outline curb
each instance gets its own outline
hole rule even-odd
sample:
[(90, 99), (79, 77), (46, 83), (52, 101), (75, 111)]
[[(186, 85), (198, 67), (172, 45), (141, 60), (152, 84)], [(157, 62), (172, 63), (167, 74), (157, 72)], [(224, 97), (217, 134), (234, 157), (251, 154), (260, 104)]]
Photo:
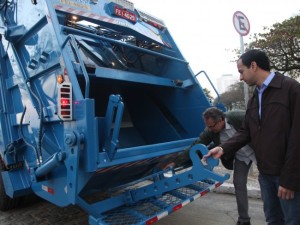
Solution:
[[(216, 193), (231, 194), (235, 195), (235, 190), (233, 184), (225, 182), (220, 186), (212, 191)], [(250, 198), (261, 199), (261, 192), (259, 188), (253, 187), (252, 187), (248, 185), (247, 190), (248, 188), (248, 197)]]

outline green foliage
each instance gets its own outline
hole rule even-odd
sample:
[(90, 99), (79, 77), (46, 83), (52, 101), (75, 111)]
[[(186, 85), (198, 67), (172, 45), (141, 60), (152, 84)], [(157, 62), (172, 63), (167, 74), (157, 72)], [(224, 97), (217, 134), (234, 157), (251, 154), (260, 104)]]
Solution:
[(263, 49), (267, 53), (270, 58), (271, 68), (284, 73), (288, 73), (291, 77), (295, 78), (300, 77), (300, 15), (297, 15), (286, 20), (281, 23), (276, 23), (269, 27), (265, 27), (263, 33), (255, 34), (250, 40), (252, 41), (247, 45), (247, 49)]
[[(229, 86), (228, 90), (220, 95), (220, 99), (221, 101), (225, 106), (228, 110), (237, 109), (245, 109), (245, 101), (244, 86), (244, 82), (238, 82)], [(249, 93), (253, 93), (253, 88), (255, 87), (249, 87), (248, 85), (248, 91)]]
[(203, 88), (203, 90), (208, 99), (213, 100), (213, 98), (210, 90), (206, 88)]

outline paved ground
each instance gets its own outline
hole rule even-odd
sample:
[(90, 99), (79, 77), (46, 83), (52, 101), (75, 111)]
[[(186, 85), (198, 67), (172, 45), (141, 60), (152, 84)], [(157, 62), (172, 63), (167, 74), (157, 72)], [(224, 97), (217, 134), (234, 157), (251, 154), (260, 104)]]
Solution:
[[(174, 213), (166, 217), (157, 223), (157, 225), (235, 225), (237, 216), (236, 204), (235, 200), (234, 191), (231, 180), (230, 180), (214, 191), (216, 192), (207, 194)], [(88, 225), (88, 216), (82, 210), (74, 206), (64, 208), (60, 208), (37, 198), (31, 198), (27, 200), (17, 209), (6, 212), (0, 212), (0, 224), (3, 225), (76, 225)], [(265, 225), (262, 209), (262, 203), (256, 179), (257, 175), (257, 170), (254, 168), (248, 180), (250, 200), (250, 208), (249, 212), (252, 219), (252, 225)], [(221, 166), (215, 169), (221, 173), (226, 172)]]
[[(164, 218), (155, 224), (159, 225), (235, 225), (237, 217), (236, 205), (234, 196), (230, 194), (214, 193), (208, 193), (208, 194), (200, 198), (174, 213)], [(0, 224), (3, 225), (80, 225), (88, 225), (87, 215), (77, 207), (73, 206), (64, 208), (60, 208), (43, 201), (39, 200), (27, 205), (8, 212), (0, 212)], [(262, 203), (260, 199), (250, 198), (249, 200), (250, 208), (249, 212), (252, 219), (252, 225), (264, 225), (264, 218), (262, 210)]]
[[(214, 169), (215, 171), (221, 174), (227, 173), (231, 174), (230, 179), (212, 193), (210, 193), (191, 203), (177, 212), (170, 215), (158, 222), (157, 225), (228, 225), (235, 225), (238, 217), (236, 202), (234, 194), (234, 188), (232, 182), (232, 171), (226, 170), (222, 165)], [(252, 225), (266, 225), (263, 210), (263, 204), (261, 198), (259, 186), (257, 178), (258, 172), (256, 166), (253, 166), (250, 171), (248, 179), (249, 211)]]
[[(209, 193), (201, 198), (185, 207), (181, 210), (160, 221), (157, 225), (182, 225), (180, 224), (189, 225), (235, 225), (238, 217), (236, 202), (234, 194), (234, 188), (232, 182), (232, 171), (227, 171), (224, 167), (220, 166), (214, 169), (215, 171), (222, 174), (227, 173), (231, 175), (228, 181), (218, 188), (214, 190), (214, 193)], [(263, 210), (263, 204), (261, 199), (261, 195), (257, 178), (258, 172), (256, 166), (253, 166), (250, 171), (247, 184), (248, 188), (249, 204), (249, 212), (251, 219), (251, 225), (266, 225)]]
[[(158, 222), (157, 225), (235, 225), (236, 223), (237, 215), (236, 204), (234, 196), (230, 194), (214, 193), (210, 193), (190, 204), (178, 211), (172, 214)], [(260, 199), (256, 199), (250, 198), (249, 203), (250, 207), (249, 212), (251, 218), (251, 225), (262, 225), (266, 224), (264, 219), (264, 215), (262, 211), (262, 202)]]

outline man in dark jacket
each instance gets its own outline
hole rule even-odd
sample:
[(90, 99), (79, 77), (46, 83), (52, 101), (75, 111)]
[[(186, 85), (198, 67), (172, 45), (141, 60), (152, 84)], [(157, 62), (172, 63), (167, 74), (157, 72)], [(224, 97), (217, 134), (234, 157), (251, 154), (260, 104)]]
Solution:
[[(245, 116), (245, 111), (240, 110), (230, 111), (225, 113), (214, 106), (205, 110), (202, 116), (206, 127), (204, 131), (200, 135), (198, 139), (193, 142), (191, 146), (178, 156), (174, 162), (177, 166), (181, 166), (190, 165), (191, 161), (189, 157), (189, 151), (192, 146), (196, 144), (212, 145), (217, 146), (229, 138), (232, 137), (241, 126)], [(252, 161), (256, 162), (253, 150), (247, 145), (242, 148), (236, 153), (234, 157), (227, 160), (222, 159), (223, 165), (228, 169), (234, 170), (233, 177), (233, 182), (235, 189), (235, 194), (237, 203), (237, 207), (239, 216), (238, 218), (237, 225), (250, 225), (250, 218), (248, 212), (247, 180), (249, 169), (251, 165)]]
[(256, 90), (254, 94), (250, 99), (248, 103), (244, 124), (240, 130), (231, 138), (217, 147), (211, 149), (205, 157), (213, 156), (214, 158), (225, 157), (232, 154), (247, 143), (251, 142), (254, 148), (257, 161), (257, 166), (260, 173), (259, 178), (266, 220), (269, 225), (300, 225), (300, 140), (299, 136), (300, 126), (300, 83), (288, 77), (282, 75), (276, 72), (270, 72), (270, 65), (268, 57), (263, 51), (257, 50), (250, 50), (242, 55), (237, 62), (237, 67), (240, 74), (240, 79), (244, 81), (251, 86), (256, 84)]

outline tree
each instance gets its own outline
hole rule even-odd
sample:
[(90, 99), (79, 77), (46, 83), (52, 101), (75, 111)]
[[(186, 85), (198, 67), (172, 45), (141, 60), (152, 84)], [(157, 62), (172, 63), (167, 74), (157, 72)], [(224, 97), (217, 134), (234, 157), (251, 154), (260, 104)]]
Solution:
[[(228, 87), (228, 90), (220, 95), (220, 99), (221, 101), (227, 109), (227, 110), (238, 109), (243, 109), (247, 108), (245, 106), (244, 87), (244, 82), (236, 82)], [(248, 87), (249, 89), (249, 93), (252, 93), (254, 87)]]
[(249, 49), (256, 49), (258, 48), (264, 50), (268, 55), (270, 59), (271, 68), (281, 72), (284, 74), (288, 73), (291, 77), (295, 78), (300, 77), (300, 15), (291, 18), (283, 21), (282, 23), (276, 23), (269, 27), (265, 27), (263, 33), (255, 34), (250, 39), (251, 42), (246, 46), (246, 50)]
[(212, 97), (211, 92), (209, 89), (205, 88), (203, 88), (203, 91), (207, 97), (210, 101), (213, 101), (214, 98)]

